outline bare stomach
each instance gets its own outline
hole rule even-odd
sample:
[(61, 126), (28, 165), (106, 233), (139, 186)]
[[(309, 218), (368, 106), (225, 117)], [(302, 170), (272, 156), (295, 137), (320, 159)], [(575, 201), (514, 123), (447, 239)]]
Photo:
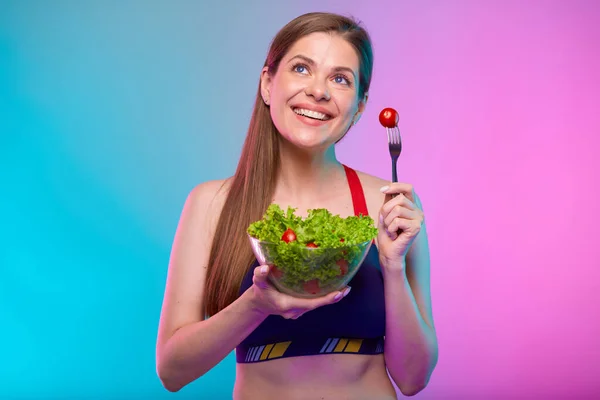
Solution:
[(396, 400), (397, 396), (386, 370), (383, 355), (369, 355), (339, 354), (337, 355), (321, 355), (286, 358), (251, 364), (237, 364), (236, 371), (236, 381), (234, 389), (234, 400), (313, 400)]

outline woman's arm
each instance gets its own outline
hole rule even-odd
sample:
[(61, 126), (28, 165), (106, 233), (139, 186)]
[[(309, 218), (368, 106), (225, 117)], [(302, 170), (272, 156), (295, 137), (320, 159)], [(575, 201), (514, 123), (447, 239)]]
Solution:
[(162, 383), (167, 390), (175, 392), (202, 376), (216, 365), (235, 349), (266, 317), (253, 307), (252, 292), (249, 290), (227, 307), (207, 320), (194, 323), (179, 328), (158, 347), (157, 356), (157, 371)]
[[(410, 396), (416, 394), (426, 387), (437, 362), (438, 356), (438, 348), (436, 334), (432, 314), (430, 291), (430, 261), (428, 239), (424, 222), (421, 230), (412, 245), (406, 256), (404, 266), (397, 266), (384, 271), (384, 280), (386, 312), (386, 329), (385, 352), (386, 365), (391, 377), (404, 395)], [(415, 194), (416, 205), (421, 209), (421, 203)]]
[(177, 391), (204, 374), (221, 361), (225, 357), (264, 320), (265, 316), (256, 310), (252, 301), (253, 291), (248, 291), (229, 306), (217, 314), (206, 320), (202, 314), (203, 306), (202, 301), (206, 275), (206, 268), (215, 227), (222, 208), (224, 196), (220, 191), (223, 181), (211, 181), (197, 186), (190, 194), (183, 209), (173, 244), (159, 327), (156, 351), (157, 374), (168, 391)]

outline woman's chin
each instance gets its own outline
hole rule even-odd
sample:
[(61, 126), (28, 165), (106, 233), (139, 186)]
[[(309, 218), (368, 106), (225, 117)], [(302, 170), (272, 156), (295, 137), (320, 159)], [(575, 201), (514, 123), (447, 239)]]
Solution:
[(326, 149), (335, 144), (337, 137), (342, 135), (335, 135), (325, 132), (314, 130), (297, 130), (293, 133), (289, 134), (282, 134), (283, 138), (292, 145), (300, 149), (307, 150), (321, 151)]
[(318, 152), (325, 150), (335, 143), (334, 141), (324, 140), (321, 136), (320, 138), (312, 137), (296, 137), (287, 137), (286, 139), (288, 143), (299, 150), (304, 151)]

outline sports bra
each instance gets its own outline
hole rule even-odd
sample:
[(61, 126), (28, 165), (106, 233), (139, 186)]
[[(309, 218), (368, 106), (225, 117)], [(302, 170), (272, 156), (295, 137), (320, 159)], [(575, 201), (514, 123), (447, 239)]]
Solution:
[[(270, 315), (248, 336), (236, 348), (236, 362), (241, 363), (254, 363), (281, 358), (325, 354), (381, 354), (384, 349), (385, 321), (385, 309), (383, 280), (376, 246), (372, 245), (363, 263), (356, 274), (349, 283), (352, 289), (346, 297), (336, 303), (320, 307), (304, 314), (296, 320), (284, 318), (278, 315)], [(357, 173), (352, 169), (344, 165), (347, 178), (351, 193), (355, 215), (369, 215), (362, 186)], [(251, 287), (254, 268), (260, 264), (256, 261), (245, 275), (240, 288), (240, 295)]]

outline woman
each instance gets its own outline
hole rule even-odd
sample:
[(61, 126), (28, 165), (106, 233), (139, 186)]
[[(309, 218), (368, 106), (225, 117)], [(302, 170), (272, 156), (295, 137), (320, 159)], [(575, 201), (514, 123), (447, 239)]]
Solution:
[[(420, 203), (410, 184), (387, 182), (349, 168), (337, 161), (334, 146), (358, 120), (365, 107), (372, 70), (372, 53), (369, 35), (350, 19), (329, 13), (312, 13), (298, 17), (283, 28), (274, 39), (262, 72), (251, 122), (236, 174), (227, 180), (204, 182), (192, 190), (184, 207), (173, 246), (157, 342), (157, 372), (166, 390), (177, 391), (204, 374), (235, 349), (237, 360), (234, 399), (396, 399), (392, 379), (405, 395), (414, 395), (425, 387), (437, 361), (437, 343), (431, 312), (428, 245)], [(378, 235), (362, 267), (346, 289), (315, 299), (299, 299), (281, 294), (268, 283), (269, 267), (256, 263), (245, 232), (250, 223), (260, 219), (270, 203), (297, 208), (297, 215), (306, 216), (309, 208), (325, 208), (342, 216), (370, 214), (378, 224)]]

